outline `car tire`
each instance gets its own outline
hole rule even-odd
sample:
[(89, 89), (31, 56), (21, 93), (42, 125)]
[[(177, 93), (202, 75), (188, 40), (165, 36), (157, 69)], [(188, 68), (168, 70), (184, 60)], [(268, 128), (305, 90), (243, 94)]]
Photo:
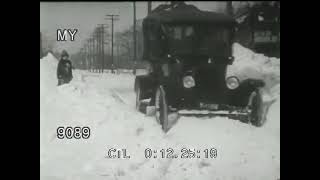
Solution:
[(136, 89), (136, 105), (135, 106), (137, 111), (141, 111), (142, 107), (141, 109), (141, 92), (142, 94), (141, 89), (139, 85)]
[(262, 127), (266, 120), (265, 111), (264, 113), (265, 109), (263, 106), (263, 101), (261, 91), (262, 90), (258, 89), (253, 92), (254, 93), (253, 96), (251, 104), (251, 112), (249, 117), (250, 121), (251, 124), (257, 127)]
[(166, 132), (169, 130), (168, 121), (168, 108), (165, 91), (164, 90), (162, 86), (159, 86), (156, 92), (155, 98), (156, 118), (156, 119), (161, 126), (163, 131)]

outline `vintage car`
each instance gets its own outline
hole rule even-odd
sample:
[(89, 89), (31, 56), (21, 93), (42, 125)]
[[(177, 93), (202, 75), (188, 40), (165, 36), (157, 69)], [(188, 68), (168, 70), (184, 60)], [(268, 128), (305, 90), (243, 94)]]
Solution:
[(181, 116), (191, 115), (220, 116), (225, 116), (246, 121), (256, 126), (260, 126), (264, 123), (265, 119), (262, 106), (262, 98), (260, 90), (264, 85), (264, 81), (253, 79), (248, 79), (241, 82), (237, 77), (226, 77), (227, 66), (233, 64), (232, 47), (236, 22), (234, 19), (226, 15), (212, 12), (202, 11), (192, 5), (182, 4), (174, 7), (160, 6), (150, 13), (143, 21), (144, 46), (143, 59), (145, 62), (145, 69), (136, 74), (134, 90), (136, 94), (136, 106), (137, 110), (150, 114), (155, 114), (157, 120), (161, 125), (163, 130), (167, 132), (178, 119)]

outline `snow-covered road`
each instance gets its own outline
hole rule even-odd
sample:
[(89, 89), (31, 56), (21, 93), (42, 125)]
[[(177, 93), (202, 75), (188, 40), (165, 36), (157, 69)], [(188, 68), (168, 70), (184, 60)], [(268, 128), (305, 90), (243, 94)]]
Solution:
[[(112, 74), (98, 74), (81, 71), (75, 71), (75, 78), (70, 84), (57, 87), (55, 74), (56, 62), (55, 58), (50, 54), (40, 61), (40, 124), (40, 176), (42, 180), (89, 180), (147, 180), (151, 179), (186, 180), (200, 179), (205, 180), (275, 180), (280, 178), (280, 74), (268, 90), (277, 100), (270, 108), (265, 126), (259, 128), (223, 117), (207, 118), (181, 117), (178, 122), (167, 134), (163, 133), (153, 117), (149, 117), (137, 112), (134, 107), (135, 99), (133, 90), (134, 76), (127, 74), (116, 75)], [(217, 158), (194, 158), (184, 159), (180, 158), (168, 159), (159, 157), (147, 159), (144, 154), (146, 148), (157, 149), (157, 150), (171, 148), (181, 155), (181, 148), (193, 148), (201, 150), (215, 148), (217, 149)], [(88, 126), (91, 130), (91, 135), (89, 139), (58, 139), (55, 132), (59, 126)], [(126, 149), (131, 159), (114, 159), (106, 158), (108, 148)]]

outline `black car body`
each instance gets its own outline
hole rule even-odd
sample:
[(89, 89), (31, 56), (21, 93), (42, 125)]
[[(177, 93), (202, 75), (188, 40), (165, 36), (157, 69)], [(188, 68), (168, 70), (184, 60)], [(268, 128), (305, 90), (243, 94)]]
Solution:
[(226, 77), (227, 66), (233, 63), (232, 48), (236, 23), (234, 19), (228, 16), (212, 12), (202, 11), (191, 5), (181, 4), (176, 7), (169, 7), (163, 6), (156, 9), (143, 20), (144, 46), (144, 52), (143, 59), (148, 64), (144, 75), (137, 75), (135, 82), (135, 90), (137, 94), (137, 110), (143, 109), (142, 101), (146, 99), (151, 99), (146, 106), (155, 106), (156, 116), (164, 131), (168, 131), (170, 127), (170, 115), (175, 113), (176, 117), (184, 115), (183, 111), (197, 110), (194, 114), (205, 111), (218, 115), (237, 115), (242, 114), (246, 115), (251, 114), (252, 110), (248, 107), (255, 101), (261, 101), (258, 89), (265, 84), (259, 80), (249, 79), (240, 83), (236, 77)]

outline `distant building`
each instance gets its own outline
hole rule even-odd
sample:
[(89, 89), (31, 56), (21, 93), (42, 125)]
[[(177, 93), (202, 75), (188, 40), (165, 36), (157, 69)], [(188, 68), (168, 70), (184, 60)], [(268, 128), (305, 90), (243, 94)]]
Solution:
[(239, 24), (236, 35), (236, 40), (243, 45), (254, 50), (259, 53), (263, 53), (270, 56), (280, 56), (280, 3), (272, 1), (270, 2), (263, 2), (252, 6), (248, 6), (238, 9), (235, 15), (236, 20)]

